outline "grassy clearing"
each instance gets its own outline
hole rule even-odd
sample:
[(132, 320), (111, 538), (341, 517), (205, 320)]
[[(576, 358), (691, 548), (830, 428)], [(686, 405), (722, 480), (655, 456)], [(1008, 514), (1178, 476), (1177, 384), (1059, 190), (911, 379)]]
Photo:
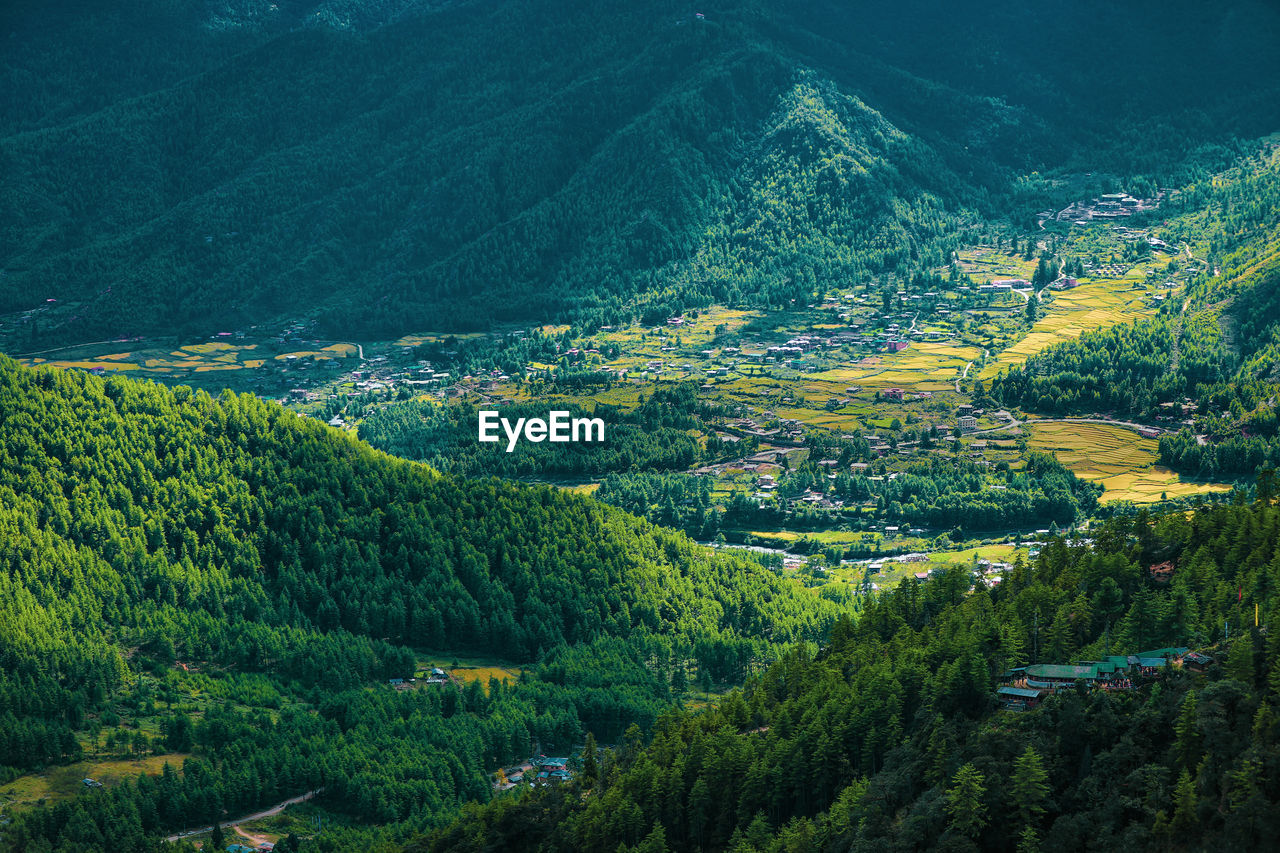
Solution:
[(451, 676), (465, 683), (479, 681), (487, 693), (490, 679), (495, 679), (500, 682), (504, 680), (513, 683), (519, 679), (522, 670), (510, 667), (478, 666), (476, 667), (457, 667), (448, 669)]
[(1030, 436), (1028, 442), (1029, 449), (1052, 452), (1067, 467), (1081, 477), (1102, 484), (1105, 490), (1102, 500), (1108, 502), (1125, 500), (1140, 503), (1151, 503), (1173, 498), (1205, 493), (1229, 491), (1230, 485), (1187, 481), (1166, 467), (1157, 465), (1157, 441), (1143, 437), (1127, 428), (1105, 424), (1073, 423), (1031, 423), (1027, 424)]
[(51, 803), (79, 795), (86, 790), (81, 780), (91, 778), (110, 788), (141, 774), (159, 776), (166, 762), (179, 771), (188, 754), (175, 753), (130, 760), (83, 761), (68, 765), (52, 767), (40, 772), (24, 775), (0, 787), (0, 802), (15, 808), (34, 807), (42, 800)]
[(506, 680), (514, 683), (520, 676), (523, 670), (523, 665), (491, 656), (429, 655), (417, 661), (418, 672), (437, 667), (446, 671), (452, 677), (465, 684), (478, 680), (487, 693), (490, 677), (500, 681)]
[(970, 563), (977, 559), (984, 559), (1003, 562), (1012, 562), (1020, 551), (1025, 557), (1027, 550), (1011, 543), (990, 544), (971, 548), (949, 551), (935, 552), (930, 555), (931, 562), (940, 565), (945, 565), (957, 563)]
[(425, 333), (405, 335), (394, 342), (395, 347), (414, 347), (432, 343), (442, 343), (451, 338), (458, 341), (470, 340), (484, 337), (483, 333), (477, 332), (473, 333)]
[(330, 813), (309, 801), (290, 806), (279, 814), (240, 824), (240, 828), (247, 834), (276, 842), (291, 832), (303, 838), (311, 837), (316, 831), (318, 820), (323, 820), (324, 826), (344, 825), (348, 822), (342, 815)]
[(759, 540), (767, 539), (790, 544), (805, 538), (823, 545), (830, 545), (859, 543), (868, 544), (872, 543), (880, 538), (879, 533), (865, 532), (832, 530), (814, 531), (801, 531), (780, 530), (776, 531), (753, 531), (749, 534)]

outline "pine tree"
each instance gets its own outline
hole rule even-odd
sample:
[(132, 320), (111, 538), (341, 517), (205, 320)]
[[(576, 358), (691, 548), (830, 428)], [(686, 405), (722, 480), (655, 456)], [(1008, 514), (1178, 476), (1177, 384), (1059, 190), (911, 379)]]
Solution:
[(593, 733), (589, 731), (586, 736), (583, 754), (581, 777), (584, 785), (589, 786), (593, 784), (598, 776), (597, 749), (597, 742)]
[(1194, 829), (1198, 825), (1197, 808), (1197, 798), (1194, 782), (1189, 771), (1185, 769), (1180, 774), (1175, 793), (1175, 811), (1170, 825), (1174, 834), (1179, 836)]
[(1226, 666), (1227, 676), (1251, 686), (1255, 683), (1254, 646), (1251, 635), (1246, 633), (1234, 642), (1229, 650)]
[(1029, 744), (1022, 754), (1015, 760), (1013, 772), (1010, 781), (1010, 796), (1014, 803), (1021, 822), (1025, 827), (1030, 827), (1046, 811), (1045, 802), (1049, 793), (1048, 776), (1040, 754)]
[(935, 784), (942, 781), (947, 776), (947, 767), (950, 761), (955, 745), (953, 740), (945, 729), (942, 716), (938, 714), (935, 719), (928, 743), (928, 766), (925, 780)]
[(688, 680), (684, 662), (678, 659), (673, 668), (671, 680), (671, 690), (674, 697), (678, 698), (684, 695), (688, 689)]
[(657, 823), (643, 841), (632, 849), (636, 853), (668, 853), (669, 849), (666, 839), (666, 832), (662, 824)]
[(956, 773), (952, 787), (947, 790), (947, 799), (946, 810), (950, 816), (952, 829), (973, 840), (987, 823), (986, 813), (987, 807), (983, 800), (986, 791), (983, 775), (971, 763), (967, 763)]
[(1197, 715), (1197, 693), (1193, 689), (1184, 696), (1175, 725), (1175, 749), (1179, 761), (1185, 770), (1193, 769), (1199, 761), (1201, 737)]

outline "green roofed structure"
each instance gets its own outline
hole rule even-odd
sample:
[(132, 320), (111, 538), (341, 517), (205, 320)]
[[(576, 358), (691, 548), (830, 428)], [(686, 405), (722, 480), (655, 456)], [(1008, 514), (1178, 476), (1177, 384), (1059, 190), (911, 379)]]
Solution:
[(1042, 694), (1042, 690), (1006, 686), (1002, 686), (997, 691), (997, 695), (1002, 707), (1007, 710), (1017, 711), (1030, 710), (1038, 705)]
[(1134, 673), (1149, 674), (1154, 670), (1164, 666), (1169, 660), (1182, 657), (1189, 651), (1184, 647), (1168, 647), (1130, 655), (1112, 655), (1102, 660), (1071, 665), (1057, 664), (1035, 664), (1027, 666), (1024, 671), (1026, 688), (1048, 690), (1060, 689), (1080, 681), (1097, 686), (1115, 686), (1119, 682), (1124, 682)]

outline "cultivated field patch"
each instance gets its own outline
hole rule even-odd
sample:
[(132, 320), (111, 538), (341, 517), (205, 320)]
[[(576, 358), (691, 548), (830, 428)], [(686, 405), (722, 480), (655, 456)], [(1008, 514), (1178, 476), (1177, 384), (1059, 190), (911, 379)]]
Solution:
[(1077, 338), (1085, 331), (1106, 328), (1157, 314), (1158, 307), (1151, 290), (1143, 286), (1140, 278), (1126, 278), (1114, 280), (1098, 280), (1084, 283), (1074, 289), (1054, 292), (1052, 300), (1045, 303), (1048, 310), (1046, 315), (1038, 320), (1026, 336), (988, 361), (979, 378), (987, 379), (1010, 367), (1020, 365), (1033, 355), (1049, 346)]
[(1229, 491), (1230, 485), (1188, 481), (1172, 470), (1157, 464), (1157, 441), (1139, 435), (1129, 428), (1105, 424), (1032, 421), (1024, 425), (1029, 432), (1028, 449), (1052, 452), (1067, 467), (1081, 477), (1104, 485), (1103, 502), (1130, 501), (1137, 503), (1152, 503), (1167, 499), (1205, 493)]

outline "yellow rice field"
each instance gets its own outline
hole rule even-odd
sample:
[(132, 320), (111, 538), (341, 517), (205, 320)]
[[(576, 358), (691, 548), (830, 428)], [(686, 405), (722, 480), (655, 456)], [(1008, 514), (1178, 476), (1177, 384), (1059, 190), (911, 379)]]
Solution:
[(65, 369), (76, 368), (87, 370), (99, 368), (105, 371), (129, 371), (138, 369), (138, 365), (132, 363), (109, 360), (82, 361), (60, 360), (48, 361), (34, 360), (32, 365), (45, 365)]
[(1135, 289), (1136, 278), (1116, 280), (1102, 280), (1085, 283), (1072, 290), (1054, 292), (1052, 301), (1047, 302), (1048, 313), (1038, 321), (1024, 338), (987, 363), (979, 378), (987, 379), (1010, 367), (1022, 364), (1031, 356), (1049, 346), (1076, 338), (1086, 331), (1111, 327), (1145, 316), (1153, 316), (1157, 309), (1148, 299), (1147, 289)]
[(1230, 490), (1230, 485), (1184, 481), (1180, 475), (1157, 463), (1157, 441), (1140, 436), (1128, 428), (1104, 424), (1051, 422), (1043, 423), (1026, 423), (1029, 432), (1028, 449), (1052, 452), (1067, 468), (1083, 478), (1104, 485), (1103, 502), (1128, 500), (1137, 503), (1151, 503), (1170, 498)]
[(449, 668), (450, 675), (460, 681), (467, 683), (478, 680), (487, 694), (490, 678), (495, 679), (500, 682), (505, 681), (514, 684), (520, 676), (521, 670), (509, 667), (485, 666), (466, 666), (462, 667)]

